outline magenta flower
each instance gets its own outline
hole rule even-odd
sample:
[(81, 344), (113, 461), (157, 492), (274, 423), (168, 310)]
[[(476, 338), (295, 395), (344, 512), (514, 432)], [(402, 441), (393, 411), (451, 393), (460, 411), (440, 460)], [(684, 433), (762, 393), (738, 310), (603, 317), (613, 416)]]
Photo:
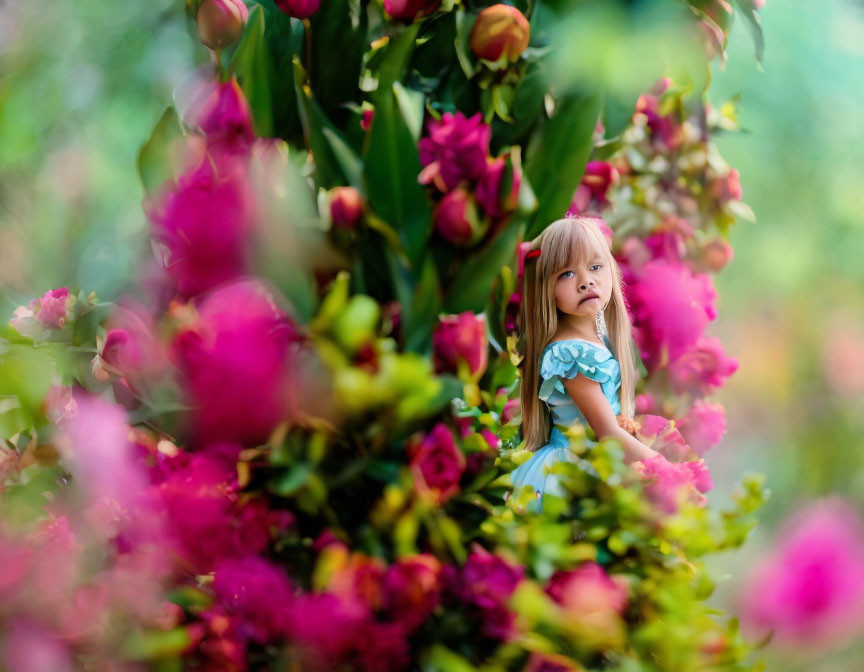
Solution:
[(521, 410), (521, 403), (519, 399), (509, 399), (506, 403), (501, 413), (500, 420), (502, 424), (508, 424)]
[(731, 245), (724, 239), (718, 238), (712, 240), (702, 247), (699, 261), (704, 267), (713, 272), (717, 273), (732, 261), (734, 257), (734, 251)]
[(485, 172), (491, 134), (491, 127), (482, 121), (482, 116), (479, 112), (466, 119), (460, 111), (454, 114), (444, 113), (440, 121), (432, 120), (427, 124), (428, 136), (420, 139), (419, 144), (420, 162), (424, 167), (417, 180), (422, 184), (434, 183), (440, 191), (447, 192), (455, 188), (463, 181), (475, 181), (480, 179)]
[(488, 342), (485, 319), (476, 315), (470, 311), (465, 311), (457, 315), (442, 316), (439, 324), (433, 335), (433, 357), (436, 373), (448, 372), (457, 373), (460, 359), (467, 364), (469, 373), (475, 377), (480, 376), (486, 370), (488, 357)]
[(243, 33), (248, 17), (248, 9), (242, 0), (203, 0), (199, 6), (196, 16), (196, 21), (201, 41), (206, 46), (211, 49), (219, 49), (232, 44), (238, 40)]
[(640, 433), (645, 437), (654, 438), (651, 448), (660, 453), (669, 460), (678, 461), (685, 457), (688, 451), (688, 447), (682, 435), (669, 419), (657, 415), (646, 415), (642, 421)]
[(693, 237), (693, 228), (687, 221), (680, 217), (670, 216), (643, 241), (650, 252), (653, 259), (663, 259), (673, 264), (684, 259), (687, 255), (686, 241)]
[(695, 402), (688, 413), (678, 424), (681, 434), (686, 442), (698, 455), (702, 456), (709, 450), (720, 443), (727, 429), (725, 411), (722, 405), (718, 403), (709, 403), (700, 399)]
[(740, 597), (742, 626), (753, 635), (759, 637), (773, 630), (775, 644), (793, 648), (825, 649), (864, 634), (864, 524), (854, 508), (838, 497), (814, 502), (785, 521), (773, 549), (758, 562), (741, 590)]
[(68, 310), (75, 297), (70, 297), (67, 287), (60, 287), (46, 292), (41, 298), (31, 300), (26, 307), (22, 306), (15, 310), (13, 319), (10, 321), (10, 325), (23, 335), (34, 337), (38, 336), (40, 326), (46, 329), (63, 329), (68, 315)]
[(213, 589), (220, 603), (238, 617), (241, 629), (251, 640), (263, 644), (285, 635), (287, 630), (292, 593), (290, 581), (283, 570), (259, 557), (249, 557), (223, 560), (216, 568)]
[(435, 212), (434, 219), (435, 228), (442, 237), (453, 245), (462, 246), (473, 244), (483, 236), (488, 228), (488, 222), (479, 220), (473, 197), (463, 188), (459, 187), (446, 194), (439, 204)]
[(384, 580), (384, 610), (393, 621), (402, 623), (408, 633), (412, 632), (425, 622), (440, 601), (442, 588), (441, 564), (433, 555), (426, 553), (402, 558), (388, 568)]
[(255, 281), (242, 281), (218, 289), (204, 299), (199, 306), (197, 320), (179, 333), (172, 344), (173, 353), (181, 371), (187, 397), (192, 407), (192, 433), (197, 443), (234, 442), (252, 445), (265, 440), (278, 422), (287, 417), (291, 377), (289, 346), (295, 335), (294, 327), (266, 289)]
[(254, 223), (254, 202), (250, 186), (243, 174), (235, 171), (220, 176), (209, 161), (205, 160), (198, 167), (179, 178), (176, 186), (146, 208), (154, 241), (161, 245), (161, 260), (167, 273), (174, 281), (180, 294), (189, 298), (245, 273), (248, 265), (248, 237)]
[(709, 276), (702, 274), (694, 274), (687, 266), (662, 260), (655, 260), (646, 263), (633, 273), (626, 288), (633, 322), (635, 339), (640, 348), (645, 365), (651, 370), (677, 360), (701, 338), (708, 323), (716, 317), (716, 293)]
[[(488, 216), (495, 218), (500, 217), (515, 210), (517, 206), (522, 177), (521, 167), (511, 163), (512, 169), (508, 176), (505, 172), (508, 163), (505, 157), (498, 158), (489, 160), (484, 174), (476, 186), (476, 199)], [(507, 193), (501, 194), (502, 183), (510, 185)]]
[(512, 564), (496, 554), (491, 553), (475, 544), (458, 578), (457, 590), (463, 602), (477, 607), (480, 611), (483, 622), (482, 632), (487, 636), (496, 639), (507, 640), (514, 632), (514, 616), (507, 607), (507, 603), (518, 585), (524, 577), (524, 568), (518, 565)]
[(722, 344), (717, 338), (701, 338), (678, 359), (669, 366), (669, 377), (673, 390), (679, 394), (687, 392), (694, 395), (705, 396), (725, 385), (728, 379), (737, 369), (739, 364), (736, 358), (727, 356), (723, 349)]
[(660, 151), (668, 151), (677, 148), (682, 142), (680, 127), (673, 112), (662, 116), (659, 112), (659, 98), (666, 86), (665, 82), (652, 93), (641, 95), (638, 99), (634, 116), (634, 123), (639, 115), (644, 116), (648, 127), (651, 133), (651, 139), (653, 144), (659, 147)]
[(411, 469), (414, 475), (415, 489), (440, 505), (459, 492), (459, 482), (465, 469), (465, 457), (457, 445), (450, 429), (445, 424), (438, 422), (418, 445), (408, 448), (411, 455)]
[(586, 166), (584, 175), (579, 186), (573, 196), (568, 214), (577, 215), (590, 209), (595, 210), (603, 209), (609, 202), (607, 196), (610, 188), (618, 184), (620, 177), (618, 170), (610, 163), (602, 161), (591, 161)]
[(311, 16), (317, 12), (320, 6), (320, 0), (275, 0), (275, 3), (280, 10), (289, 16), (299, 19), (305, 19)]
[(395, 19), (406, 20), (412, 21), (422, 17), (427, 16), (436, 10), (440, 4), (440, 0), (384, 0), (384, 8), (388, 15)]

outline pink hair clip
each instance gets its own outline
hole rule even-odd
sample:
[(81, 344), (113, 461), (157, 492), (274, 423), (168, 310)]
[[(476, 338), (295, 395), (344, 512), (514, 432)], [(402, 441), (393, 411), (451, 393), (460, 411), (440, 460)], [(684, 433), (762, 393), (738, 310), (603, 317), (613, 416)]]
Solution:
[(525, 254), (525, 259), (534, 258), (539, 257), (541, 254), (541, 250), (539, 247), (538, 249), (534, 249), (529, 251)]

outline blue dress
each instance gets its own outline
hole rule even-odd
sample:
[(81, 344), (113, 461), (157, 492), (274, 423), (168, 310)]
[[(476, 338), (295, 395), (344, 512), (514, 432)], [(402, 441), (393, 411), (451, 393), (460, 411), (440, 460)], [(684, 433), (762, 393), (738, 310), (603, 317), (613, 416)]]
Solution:
[(547, 493), (565, 497), (566, 492), (560, 481), (562, 474), (549, 474), (548, 469), (557, 462), (567, 460), (575, 463), (577, 456), (569, 450), (569, 441), (557, 426), (570, 427), (575, 421), (588, 426), (584, 417), (564, 387), (562, 379), (573, 378), (580, 374), (598, 382), (613, 411), (617, 416), (621, 411), (619, 396), (621, 381), (620, 367), (610, 349), (611, 343), (605, 338), (606, 347), (583, 339), (567, 339), (550, 343), (542, 352), (540, 368), (541, 383), (538, 396), (548, 405), (553, 425), (548, 443), (537, 450), (533, 456), (510, 474), (515, 492), (527, 485), (531, 485), (537, 494), (537, 500), (528, 505), (529, 510), (542, 511), (542, 494)]

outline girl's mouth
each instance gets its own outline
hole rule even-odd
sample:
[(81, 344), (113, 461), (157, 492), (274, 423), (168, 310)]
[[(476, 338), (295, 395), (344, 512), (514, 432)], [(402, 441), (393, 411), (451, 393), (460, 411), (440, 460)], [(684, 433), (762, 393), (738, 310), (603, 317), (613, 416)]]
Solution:
[(586, 301), (593, 299), (597, 299), (599, 298), (597, 294), (592, 292), (587, 295), (580, 300), (579, 305), (580, 305)]

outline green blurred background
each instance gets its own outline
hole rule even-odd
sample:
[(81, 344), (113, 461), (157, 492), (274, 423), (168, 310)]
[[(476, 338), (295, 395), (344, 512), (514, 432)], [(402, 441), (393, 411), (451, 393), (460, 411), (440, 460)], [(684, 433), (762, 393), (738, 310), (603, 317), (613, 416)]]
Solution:
[[(718, 398), (728, 408), (728, 438), (707, 456), (717, 486), (710, 499), (721, 506), (742, 471), (763, 471), (774, 496), (760, 514), (761, 525), (743, 551), (713, 561), (716, 572), (729, 575), (713, 599), (720, 606), (730, 606), (739, 578), (770, 544), (777, 525), (785, 515), (811, 499), (834, 492), (850, 498), (864, 511), (864, 193), (864, 134), (864, 4), (845, 0), (769, 0), (762, 14), (766, 41), (764, 72), (757, 68), (751, 41), (740, 21), (733, 30), (725, 70), (715, 63), (710, 99), (716, 105), (740, 93), (740, 131), (717, 138), (721, 153), (741, 174), (745, 201), (755, 210), (758, 223), (739, 222), (730, 233), (736, 259), (717, 277), (720, 317), (711, 330), (742, 365)], [(177, 78), (207, 56), (190, 31), (178, 0), (127, 3), (87, 0), (65, 3), (15, 0), (0, 6), (0, 312), (9, 317), (16, 306), (57, 285), (93, 290), (110, 300), (131, 283), (148, 248), (134, 157), (166, 106)], [(864, 646), (818, 655), (818, 672), (862, 669)], [(768, 669), (814, 669), (814, 659), (774, 652)]]

